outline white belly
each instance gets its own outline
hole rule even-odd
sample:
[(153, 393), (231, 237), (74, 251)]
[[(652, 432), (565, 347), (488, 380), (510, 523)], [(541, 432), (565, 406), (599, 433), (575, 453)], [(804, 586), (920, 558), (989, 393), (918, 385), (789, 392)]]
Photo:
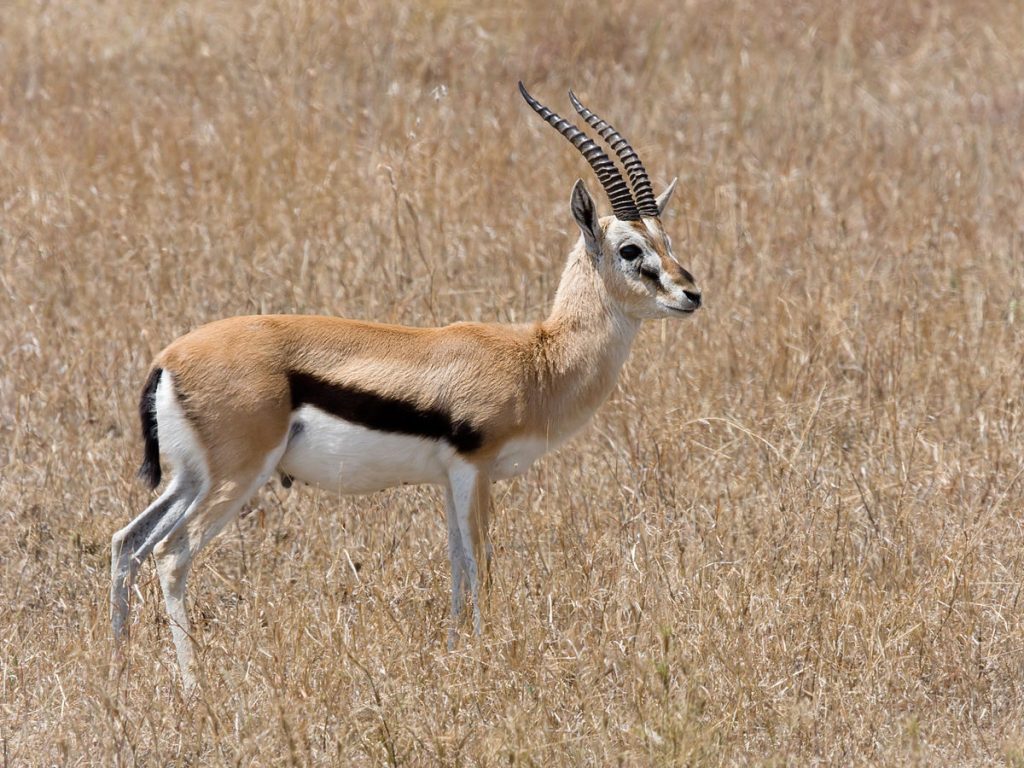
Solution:
[(447, 469), (454, 456), (454, 449), (443, 441), (395, 433), (376, 431), (333, 416), (311, 406), (303, 406), (292, 415), (293, 434), (277, 469), (299, 480), (340, 494), (369, 493), (404, 484), (442, 484), (447, 482)]

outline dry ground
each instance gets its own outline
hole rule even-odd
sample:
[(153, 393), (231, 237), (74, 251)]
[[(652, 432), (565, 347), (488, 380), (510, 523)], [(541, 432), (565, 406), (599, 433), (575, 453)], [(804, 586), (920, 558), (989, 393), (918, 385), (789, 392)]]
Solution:
[[(1024, 17), (1017, 2), (657, 4), (644, 0), (611, 12), (535, 0), (525, 7), (496, 2), (348, 3), (339, 8), (299, 0), (69, 3), (10, 0), (0, 11), (0, 728), (3, 765), (277, 765), (1022, 764), (1024, 760), (1024, 477)], [(151, 355), (178, 334), (214, 317), (255, 312), (329, 313), (422, 325), (469, 319), (516, 321), (543, 316), (575, 233), (566, 198), (585, 164), (518, 99), (516, 79), (561, 109), (570, 85), (634, 139), (659, 187), (677, 173), (682, 183), (668, 225), (708, 300), (693, 322), (651, 324), (642, 334), (618, 390), (582, 437), (497, 493), (496, 568), (483, 637), (445, 651), (448, 575), (439, 494), (427, 488), (340, 500), (272, 483), (197, 564), (190, 586), (207, 685), (197, 701), (182, 702), (156, 579), (146, 564), (125, 671), (111, 679), (107, 617), (108, 537), (152, 498), (133, 476), (140, 454), (135, 403)]]

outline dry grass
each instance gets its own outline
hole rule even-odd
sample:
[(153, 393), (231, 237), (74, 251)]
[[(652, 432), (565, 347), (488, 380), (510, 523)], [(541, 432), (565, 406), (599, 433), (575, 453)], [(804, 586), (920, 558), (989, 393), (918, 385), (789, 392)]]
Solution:
[[(1015, 2), (687, 4), (669, 13), (648, 0), (608, 13), (544, 2), (320, 5), (312, 2), (52, 3), (12, 0), (0, 12), (0, 675), (2, 765), (269, 765), (1022, 764), (1024, 760), (1024, 531), (1024, 205), (1024, 18)], [(525, 320), (543, 315), (575, 231), (566, 207), (570, 185), (586, 166), (522, 104), (513, 86), (520, 76), (557, 107), (571, 85), (634, 138), (659, 186), (678, 172), (683, 186), (668, 224), (708, 300), (695, 322), (654, 324), (643, 332), (618, 392), (574, 445), (498, 490), (497, 567), (482, 639), (445, 651), (448, 575), (439, 494), (424, 488), (344, 500), (272, 485), (199, 561), (190, 585), (207, 685), (197, 702), (182, 702), (153, 569), (144, 567), (125, 673), (109, 680), (108, 537), (152, 498), (132, 476), (140, 454), (135, 402), (150, 356), (175, 336), (207, 320), (250, 311), (328, 313), (424, 325), (467, 319)]]

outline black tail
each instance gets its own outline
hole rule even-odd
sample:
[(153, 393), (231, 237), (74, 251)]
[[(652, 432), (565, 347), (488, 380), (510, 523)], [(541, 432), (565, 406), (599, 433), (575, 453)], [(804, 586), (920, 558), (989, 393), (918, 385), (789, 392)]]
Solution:
[(159, 485), (161, 478), (161, 472), (157, 426), (155, 410), (155, 393), (163, 370), (157, 366), (150, 373), (142, 392), (139, 405), (139, 410), (142, 434), (144, 442), (144, 458), (137, 475), (153, 490)]

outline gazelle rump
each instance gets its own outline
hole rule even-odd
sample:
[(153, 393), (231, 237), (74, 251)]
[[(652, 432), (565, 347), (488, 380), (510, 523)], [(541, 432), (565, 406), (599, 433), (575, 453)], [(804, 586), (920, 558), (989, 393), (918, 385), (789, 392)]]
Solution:
[(121, 639), (129, 609), (129, 596), (140, 562), (154, 552), (185, 688), (195, 685), (195, 660), (185, 603), (185, 584), (192, 560), (274, 472), (339, 493), (367, 493), (404, 484), (435, 484), (444, 487), (451, 571), (452, 642), (462, 608), (469, 598), (475, 631), (480, 632), (479, 587), (487, 561), (491, 482), (524, 473), (537, 458), (560, 445), (583, 426), (612, 391), (643, 319), (690, 315), (702, 302), (692, 277), (675, 258), (660, 219), (675, 182), (656, 199), (638, 156), (619, 134), (570, 95), (576, 109), (620, 157), (632, 183), (632, 192), (610, 158), (586, 135), (535, 100), (519, 85), (530, 106), (582, 151), (612, 202), (613, 215), (601, 218), (582, 180), (575, 183), (569, 207), (582, 235), (569, 254), (549, 317), (533, 324), (456, 323), (442, 328), (416, 328), (327, 317), (277, 315), (237, 317), (210, 323), (172, 342), (154, 361), (140, 403), (146, 454), (140, 474), (155, 488), (161, 480), (160, 455), (169, 462), (174, 476), (158, 499), (112, 538), (111, 616), (115, 642)]

